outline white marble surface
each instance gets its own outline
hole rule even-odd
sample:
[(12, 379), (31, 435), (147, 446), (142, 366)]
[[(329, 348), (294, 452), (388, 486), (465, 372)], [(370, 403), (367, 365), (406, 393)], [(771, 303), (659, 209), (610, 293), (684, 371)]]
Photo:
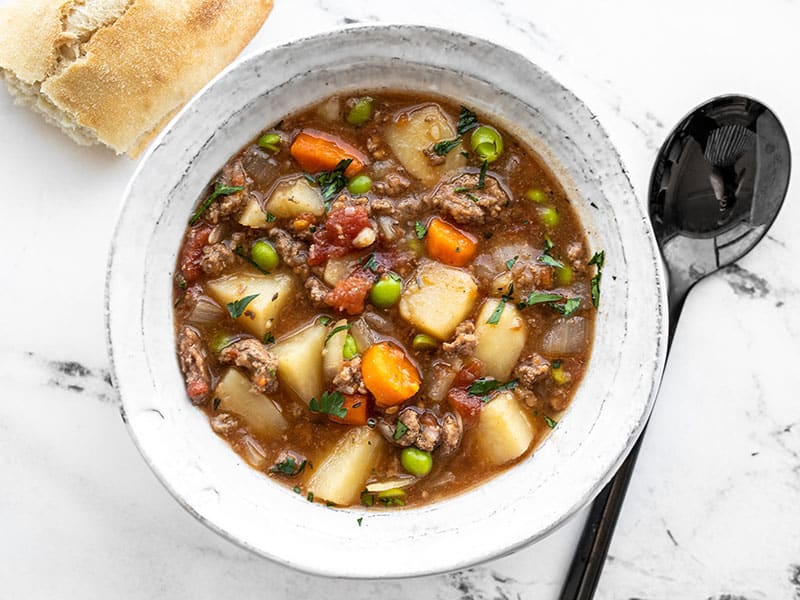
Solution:
[[(100, 149), (79, 148), (0, 92), (1, 272), (0, 315), (5, 342), (0, 347), (0, 567), (0, 598), (355, 598), (368, 597), (461, 599), (556, 598), (582, 524), (583, 514), (544, 541), (508, 557), (460, 573), (400, 582), (331, 581), (299, 574), (260, 559), (214, 535), (182, 510), (150, 473), (127, 436), (108, 377), (102, 304), (106, 255), (124, 187), (136, 164)], [(600, 599), (800, 599), (800, 267), (800, 193), (795, 182), (771, 234), (748, 258), (697, 286), (684, 309), (661, 392), (597, 595)], [(644, 198), (652, 160), (669, 127), (694, 105), (714, 95), (732, 91), (752, 94), (771, 106), (782, 119), (794, 146), (800, 149), (800, 79), (798, 72), (800, 4), (789, 0), (646, 3), (636, 1), (547, 3), (501, 0), (446, 2), (365, 3), (348, 0), (278, 0), (276, 9), (252, 45), (253, 49), (354, 22), (410, 22), (446, 26), (499, 41), (535, 60), (578, 94), (596, 113), (619, 148), (639, 196)]]

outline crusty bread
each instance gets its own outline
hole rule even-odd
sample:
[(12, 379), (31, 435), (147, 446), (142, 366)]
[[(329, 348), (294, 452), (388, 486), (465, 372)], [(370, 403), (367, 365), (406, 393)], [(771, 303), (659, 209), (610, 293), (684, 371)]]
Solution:
[(184, 103), (218, 72), (233, 60), (258, 31), (272, 8), (272, 0), (15, 0), (0, 9), (0, 70), (17, 102), (30, 106), (81, 144), (102, 143), (118, 152), (136, 156)]

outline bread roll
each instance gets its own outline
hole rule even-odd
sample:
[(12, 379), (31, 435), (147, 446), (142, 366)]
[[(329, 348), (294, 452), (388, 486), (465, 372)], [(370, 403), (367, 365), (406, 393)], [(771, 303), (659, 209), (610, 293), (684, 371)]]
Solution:
[(117, 152), (137, 156), (169, 118), (208, 81), (234, 59), (260, 28), (272, 8), (272, 0), (14, 0), (0, 10), (0, 70), (18, 103), (30, 106), (81, 144), (103, 143)]

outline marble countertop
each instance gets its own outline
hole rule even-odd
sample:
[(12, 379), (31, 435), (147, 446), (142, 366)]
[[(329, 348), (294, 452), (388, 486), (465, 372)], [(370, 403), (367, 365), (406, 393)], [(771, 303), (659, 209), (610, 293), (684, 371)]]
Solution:
[[(558, 597), (586, 510), (542, 542), (507, 557), (457, 573), (413, 580), (374, 582), (328, 580), (293, 572), (232, 545), (198, 523), (170, 497), (141, 459), (126, 432), (110, 380), (103, 321), (104, 269), (122, 194), (136, 163), (98, 148), (81, 148), (19, 106), (3, 90), (0, 94), (0, 174), (4, 183), (0, 221), (2, 330), (6, 341), (0, 348), (0, 457), (0, 598), (284, 598), (545, 599)], [(597, 594), (597, 599), (800, 599), (800, 267), (800, 195), (796, 181), (770, 234), (747, 258), (696, 286), (683, 311), (661, 391)], [(765, 102), (780, 116), (795, 148), (800, 147), (800, 78), (798, 74), (800, 3), (791, 0), (749, 1), (601, 2), (541, 3), (507, 0), (444, 2), (363, 3), (350, 0), (281, 0), (249, 50), (356, 22), (409, 22), (445, 26), (498, 41), (536, 61), (574, 91), (596, 113), (620, 151), (639, 197), (644, 199), (653, 158), (669, 128), (696, 104), (724, 92), (748, 93)]]

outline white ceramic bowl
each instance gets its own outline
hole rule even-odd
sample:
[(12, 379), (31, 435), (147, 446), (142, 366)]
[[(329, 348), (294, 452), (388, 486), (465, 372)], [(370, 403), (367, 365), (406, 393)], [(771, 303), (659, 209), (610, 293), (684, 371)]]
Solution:
[[(457, 569), (502, 555), (546, 535), (593, 498), (631, 448), (651, 409), (666, 355), (664, 275), (647, 216), (634, 195), (617, 152), (592, 114), (572, 93), (527, 59), (491, 43), (452, 32), (422, 27), (388, 26), (351, 28), (292, 42), (240, 61), (224, 72), (195, 97), (150, 148), (130, 183), (110, 254), (107, 288), (107, 327), (116, 386), (122, 397), (122, 414), (140, 451), (158, 477), (184, 507), (211, 528), (243, 546), (293, 568), (324, 575), (365, 578), (413, 576)], [(174, 351), (171, 282), (179, 245), (191, 208), (211, 176), (261, 128), (336, 91), (379, 87), (417, 90), (449, 96), (498, 122), (532, 146), (556, 172), (585, 225), (593, 250), (605, 249), (606, 261), (594, 348), (589, 368), (571, 406), (548, 440), (527, 460), (472, 491), (420, 508), (379, 512), (330, 508), (310, 502), (247, 466), (210, 428), (206, 416), (188, 402)]]

